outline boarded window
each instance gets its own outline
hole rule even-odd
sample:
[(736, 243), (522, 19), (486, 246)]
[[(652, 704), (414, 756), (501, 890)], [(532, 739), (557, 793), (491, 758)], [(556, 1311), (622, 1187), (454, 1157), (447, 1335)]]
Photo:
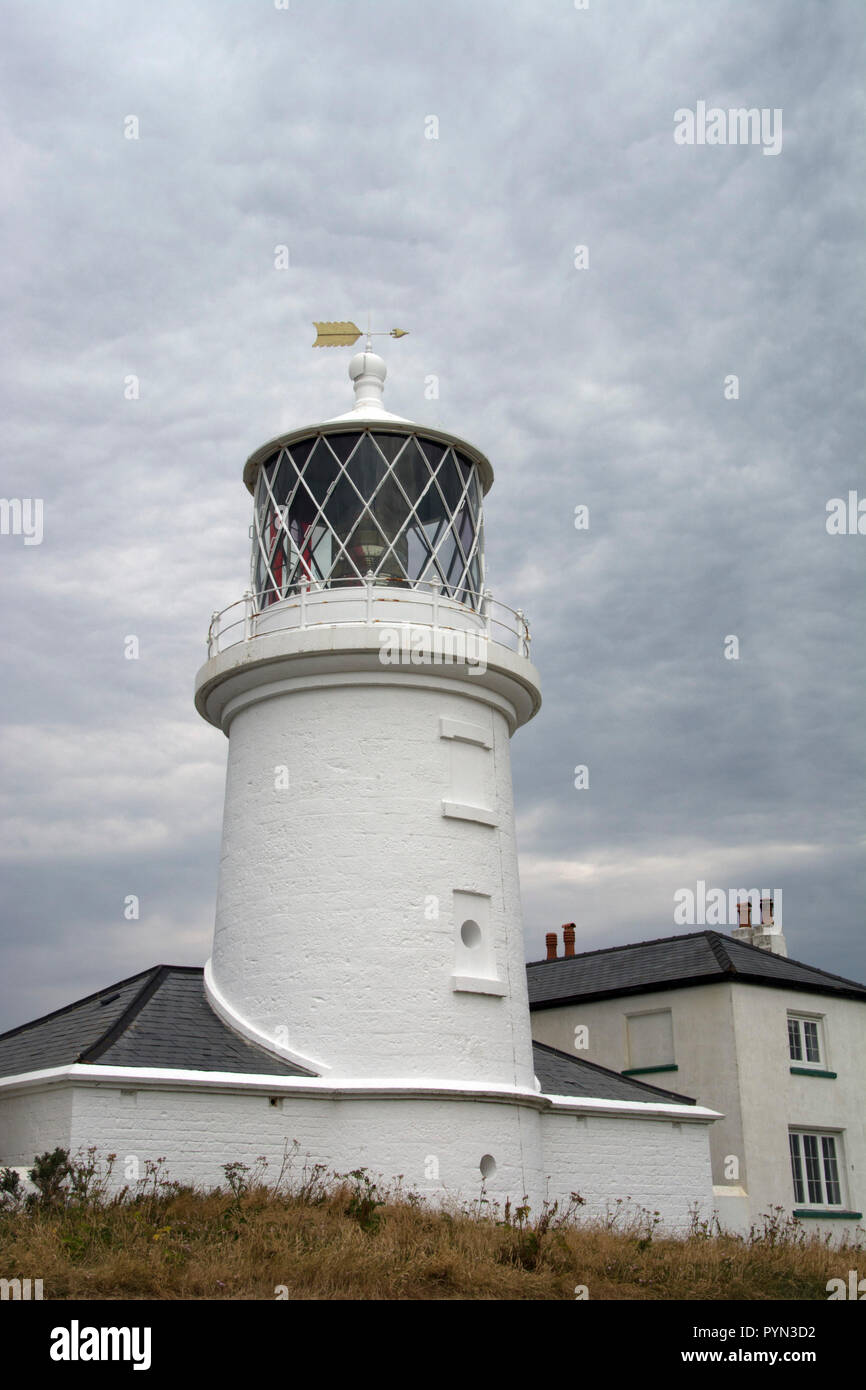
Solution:
[(674, 1051), (672, 1017), (670, 1009), (627, 1016), (627, 1028), (629, 1069), (670, 1065), (674, 1064)]

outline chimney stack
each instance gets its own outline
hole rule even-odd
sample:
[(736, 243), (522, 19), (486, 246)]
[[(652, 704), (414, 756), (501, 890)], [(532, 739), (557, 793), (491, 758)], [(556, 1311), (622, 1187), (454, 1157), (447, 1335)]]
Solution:
[[(784, 935), (775, 923), (774, 908), (774, 898), (769, 896), (760, 896), (759, 920), (752, 921), (752, 896), (758, 897), (757, 889), (746, 898), (737, 898), (737, 925), (732, 931), (732, 936), (736, 939), (763, 950), (782, 956), (787, 956), (787, 947)], [(779, 890), (780, 910), (781, 916), (781, 890)]]
[(564, 955), (566, 958), (575, 956), (575, 923), (563, 924), (564, 950)]
[(547, 961), (549, 961), (557, 959), (557, 944), (558, 940), (556, 932), (550, 932), (546, 934)]

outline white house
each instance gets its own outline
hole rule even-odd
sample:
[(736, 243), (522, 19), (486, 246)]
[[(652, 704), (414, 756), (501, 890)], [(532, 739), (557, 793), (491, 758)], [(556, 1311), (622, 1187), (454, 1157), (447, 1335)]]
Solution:
[(786, 957), (780, 934), (773, 931), (772, 912), (765, 907), (754, 930), (745, 916), (734, 937), (712, 930), (575, 954), (573, 924), (565, 928), (565, 956), (558, 956), (556, 935), (548, 935), (548, 959), (529, 965), (528, 975), (534, 1039), (634, 1077), (673, 1086), (722, 1114), (710, 1133), (715, 1205), (721, 1225), (744, 1233), (775, 1206), (819, 1231), (852, 1236), (862, 1224), (866, 1192), (866, 987)]
[(165, 1156), (173, 1177), (217, 1183), (223, 1163), (265, 1155), (278, 1162), (287, 1141), (332, 1169), (368, 1168), (438, 1201), (458, 1196), (541, 1203), (580, 1192), (592, 1212), (628, 1195), (676, 1226), (712, 1201), (708, 1130), (716, 1115), (692, 1100), (531, 1042), (508, 741), (541, 706), (524, 615), (494, 602), (485, 586), (482, 511), (494, 472), (484, 455), (459, 437), (394, 416), (383, 407), (384, 363), (367, 345), (349, 364), (356, 402), (348, 414), (277, 437), (250, 456), (243, 475), (253, 500), (252, 584), (244, 599), (210, 622), (207, 659), (196, 679), (196, 708), (230, 741), (213, 951), (202, 971), (160, 965), (0, 1037), (0, 1164), (26, 1166), (39, 1149), (93, 1145), (126, 1158)]

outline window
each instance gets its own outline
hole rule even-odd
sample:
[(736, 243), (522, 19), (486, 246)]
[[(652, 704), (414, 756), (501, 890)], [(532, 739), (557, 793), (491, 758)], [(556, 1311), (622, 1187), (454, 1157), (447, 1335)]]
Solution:
[(667, 1009), (626, 1016), (629, 1071), (638, 1071), (673, 1068), (674, 1063), (674, 1047), (672, 1017), (671, 1010)]
[(822, 1021), (820, 1017), (788, 1014), (788, 1033), (789, 1053), (791, 1061), (803, 1065), (819, 1066), (823, 1063), (822, 1028)]
[(789, 1137), (795, 1202), (813, 1207), (834, 1207), (842, 1205), (841, 1184), (837, 1151), (837, 1135), (791, 1131)]

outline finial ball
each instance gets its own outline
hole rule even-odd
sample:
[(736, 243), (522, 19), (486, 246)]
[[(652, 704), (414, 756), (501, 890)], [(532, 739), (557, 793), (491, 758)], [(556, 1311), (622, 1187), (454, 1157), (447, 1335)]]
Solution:
[(378, 379), (380, 382), (384, 382), (387, 372), (386, 363), (379, 355), (371, 352), (361, 352), (354, 355), (350, 361), (348, 369), (350, 378), (353, 382), (358, 380), (362, 375)]

